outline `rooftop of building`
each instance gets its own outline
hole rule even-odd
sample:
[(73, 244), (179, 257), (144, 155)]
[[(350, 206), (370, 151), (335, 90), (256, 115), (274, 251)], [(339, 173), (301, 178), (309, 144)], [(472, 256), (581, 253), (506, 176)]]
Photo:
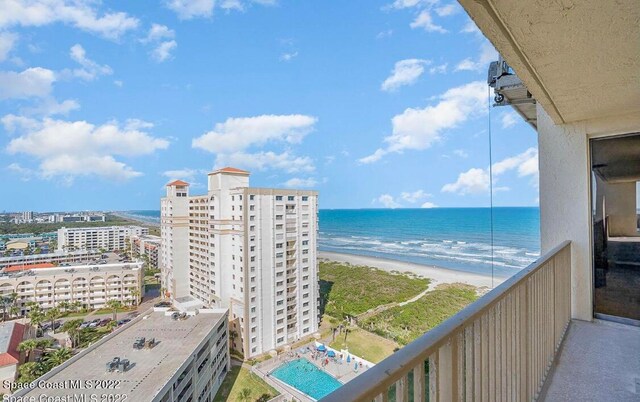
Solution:
[(54, 259), (60, 257), (68, 257), (72, 258), (87, 255), (94, 255), (100, 252), (97, 250), (83, 250), (79, 251), (57, 251), (49, 253), (26, 255), (11, 256), (5, 257), (0, 257), (0, 264), (5, 263), (10, 263), (17, 260), (22, 261), (34, 260), (47, 259)]
[(125, 259), (117, 254), (112, 252), (108, 252), (99, 257), (105, 256), (107, 258), (94, 258), (89, 261), (83, 261), (63, 263), (56, 265), (52, 263), (24, 264), (18, 264), (9, 266), (5, 268), (0, 272), (0, 276), (24, 276), (35, 275), (37, 270), (38, 275), (44, 274), (55, 275), (69, 273), (74, 273), (86, 270), (98, 272), (110, 272), (121, 271), (125, 269), (137, 270), (142, 268), (142, 261), (132, 261)]
[(190, 183), (180, 180), (174, 180), (166, 185), (167, 187), (174, 186), (188, 186), (189, 184)]
[(219, 169), (209, 173), (209, 175), (223, 173), (239, 174), (244, 175), (250, 175), (250, 172), (248, 171), (232, 167), (225, 167), (220, 169)]
[(18, 363), (19, 359), (19, 352), (17, 351), (17, 347), (24, 337), (25, 325), (12, 321), (7, 322), (0, 323), (0, 367)]
[[(85, 394), (125, 394), (130, 401), (152, 400), (183, 365), (211, 331), (222, 323), (227, 310), (202, 310), (197, 314), (183, 319), (174, 320), (169, 313), (157, 311), (142, 315), (90, 347), (39, 379), (49, 383), (63, 382), (70, 380), (90, 381), (94, 383), (98, 381), (119, 381), (119, 386), (114, 389), (75, 389), (67, 387), (66, 389), (46, 389), (38, 388), (18, 393), (18, 395), (38, 396), (44, 394), (50, 397)], [(107, 372), (106, 365), (116, 357), (129, 360), (131, 364), (125, 373)], [(133, 345), (138, 337), (153, 338), (158, 342), (154, 348), (134, 349)]]

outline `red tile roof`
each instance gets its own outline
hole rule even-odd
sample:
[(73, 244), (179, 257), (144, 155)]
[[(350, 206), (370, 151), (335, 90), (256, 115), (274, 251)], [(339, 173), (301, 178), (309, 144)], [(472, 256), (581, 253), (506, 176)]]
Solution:
[(57, 266), (51, 263), (37, 263), (39, 264), (34, 264), (28, 265), (24, 264), (20, 265), (13, 265), (8, 267), (3, 270), (3, 272), (14, 272), (24, 270), (36, 269), (41, 268), (52, 268)]
[(244, 174), (249, 175), (250, 173), (251, 172), (231, 167), (226, 167), (219, 169), (209, 174), (224, 173), (229, 173)]
[(190, 184), (181, 180), (175, 180), (175, 181), (168, 183), (167, 186), (187, 186)]
[(20, 358), (20, 354), (17, 350), (18, 345), (21, 343), (24, 337), (25, 327), (23, 324), (15, 323), (13, 325), (13, 329), (8, 346), (6, 352), (0, 354), (0, 366), (10, 365), (18, 363)]

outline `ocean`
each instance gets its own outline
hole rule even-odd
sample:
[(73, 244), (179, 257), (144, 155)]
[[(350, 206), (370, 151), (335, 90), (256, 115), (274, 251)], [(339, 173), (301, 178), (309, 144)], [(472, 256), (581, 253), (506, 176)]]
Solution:
[[(494, 239), (491, 243), (491, 210), (487, 208), (380, 209), (319, 210), (319, 250), (386, 258), (477, 273), (488, 274), (493, 270), (494, 275), (504, 277), (509, 276), (533, 262), (540, 255), (539, 208), (527, 207), (501, 207), (493, 209)], [(159, 224), (159, 210), (126, 211), (131, 217)]]

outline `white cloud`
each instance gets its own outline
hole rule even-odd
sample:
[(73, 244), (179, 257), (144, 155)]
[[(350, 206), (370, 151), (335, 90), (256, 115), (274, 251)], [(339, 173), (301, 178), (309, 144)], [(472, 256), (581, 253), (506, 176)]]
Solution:
[(119, 87), (122, 87), (123, 85), (123, 81), (119, 80), (115, 80), (113, 81), (114, 85), (115, 85)]
[[(538, 151), (534, 148), (530, 148), (522, 153), (495, 163), (492, 165), (494, 184), (498, 181), (499, 176), (513, 170), (517, 171), (519, 177), (532, 176), (532, 184), (536, 186), (538, 175)], [(459, 174), (456, 182), (447, 184), (442, 189), (443, 192), (447, 192), (456, 193), (460, 195), (488, 193), (490, 186), (490, 177), (488, 169), (472, 168), (465, 172)], [(494, 191), (504, 191), (509, 189), (506, 187), (494, 187)]]
[(312, 178), (306, 178), (308, 179), (300, 178), (292, 178), (283, 183), (284, 186), (288, 188), (310, 188), (315, 187), (318, 183), (316, 179)]
[(280, 60), (283, 61), (287, 62), (298, 56), (298, 52), (296, 51), (294, 52), (287, 52), (283, 53), (280, 57)]
[(457, 4), (453, 3), (452, 3), (445, 5), (435, 8), (436, 13), (441, 17), (443, 17), (453, 15), (459, 12), (460, 8)]
[(204, 170), (198, 169), (182, 168), (184, 169), (171, 170), (165, 171), (161, 174), (171, 180), (175, 180), (178, 179), (182, 180), (186, 180), (190, 182), (194, 182), (198, 175), (203, 175), (209, 173)]
[(14, 33), (8, 32), (0, 32), (0, 62), (6, 60), (9, 53), (13, 48), (15, 43), (18, 39), (18, 35)]
[(472, 71), (485, 72), (488, 67), (489, 63), (498, 59), (498, 54), (494, 47), (488, 41), (484, 40), (480, 48), (480, 53), (476, 61), (470, 58), (466, 58), (457, 64), (454, 71)]
[(467, 152), (465, 150), (459, 149), (457, 149), (453, 151), (454, 154), (462, 158), (467, 158), (469, 156)]
[(469, 19), (465, 24), (461, 30), (460, 32), (463, 33), (471, 33), (481, 35), (481, 32), (473, 20)]
[(407, 59), (396, 62), (393, 70), (388, 78), (382, 83), (381, 88), (384, 91), (394, 91), (402, 86), (414, 84), (425, 71), (425, 65), (432, 63), (428, 60), (416, 59)]
[(429, 202), (424, 202), (421, 206), (421, 208), (427, 208), (425, 209), (433, 208), (437, 208), (437, 205), (435, 203)]
[[(212, 16), (216, 5), (216, 0), (167, 0), (165, 4), (170, 9), (176, 13), (180, 19), (185, 20), (196, 18), (208, 18)], [(217, 6), (224, 10), (234, 10), (241, 11), (245, 10), (247, 1), (237, 0), (221, 0)], [(253, 3), (265, 6), (271, 6), (277, 4), (277, 0), (252, 0), (251, 3)]]
[(143, 43), (156, 42), (165, 39), (172, 39), (175, 37), (175, 33), (176, 32), (164, 25), (153, 23), (147, 35), (147, 37), (142, 40)]
[(378, 33), (376, 36), (377, 39), (381, 39), (385, 38), (390, 37), (392, 36), (394, 31), (392, 29), (388, 29)]
[(486, 170), (478, 168), (473, 168), (460, 174), (456, 182), (444, 185), (442, 189), (443, 192), (450, 192), (462, 195), (471, 194), (476, 194), (488, 192), (490, 181), (489, 173)]
[(242, 151), (254, 145), (262, 145), (268, 142), (275, 142), (298, 143), (312, 130), (318, 119), (312, 116), (294, 114), (296, 115), (262, 115), (253, 117), (229, 118), (223, 123), (217, 123), (212, 131), (206, 133), (192, 140), (193, 147), (216, 153), (226, 153)]
[(389, 208), (394, 209), (402, 206), (394, 200), (393, 196), (392, 196), (388, 194), (382, 194), (376, 199), (374, 199), (374, 203), (376, 202), (382, 205), (386, 208)]
[(445, 63), (429, 68), (429, 73), (433, 75), (434, 74), (443, 74), (447, 72), (448, 64), (449, 63)]
[(414, 29), (417, 28), (422, 28), (428, 32), (434, 32), (445, 33), (448, 31), (441, 26), (434, 23), (431, 15), (429, 10), (422, 10), (415, 19), (409, 26)]
[(372, 155), (359, 159), (359, 163), (370, 163), (378, 161), (385, 155), (391, 152), (401, 153), (405, 150), (423, 150), (428, 148), (435, 142), (441, 139), (443, 132), (456, 127), (473, 117), (486, 113), (487, 86), (485, 82), (477, 81), (457, 87), (451, 88), (441, 95), (437, 104), (423, 108), (408, 108), (402, 113), (393, 117), (392, 122), (392, 134), (384, 139), (387, 144), (387, 148), (379, 148)]
[(5, 71), (0, 71), (0, 99), (9, 99), (13, 98), (22, 99), (33, 97), (47, 97), (51, 92), (53, 83), (56, 79), (54, 71), (39, 67), (33, 68), (29, 68), (21, 72)]
[(67, 0), (2, 0), (0, 4), (0, 29), (15, 26), (43, 26), (58, 22), (66, 23), (79, 29), (99, 35), (109, 39), (118, 39), (128, 31), (137, 28), (139, 20), (123, 12), (110, 12), (99, 14), (95, 7), (100, 3), (95, 1)]
[(167, 7), (176, 13), (180, 19), (186, 20), (198, 17), (202, 17), (207, 18), (212, 16), (215, 3), (215, 0), (171, 0), (166, 3)]
[(507, 112), (504, 112), (501, 117), (501, 121), (502, 127), (503, 129), (507, 129), (517, 124), (519, 117), (515, 112), (511, 111)]
[(21, 135), (11, 140), (7, 146), (6, 151), (11, 154), (26, 154), (40, 161), (40, 174), (46, 178), (57, 176), (70, 180), (77, 176), (95, 175), (114, 180), (124, 180), (143, 175), (124, 163), (116, 160), (115, 155), (130, 157), (150, 154), (160, 149), (166, 149), (169, 144), (167, 140), (153, 137), (142, 131), (122, 128), (115, 122), (96, 126), (85, 121), (65, 121), (46, 118), (41, 121), (30, 119), (15, 120), (6, 116), (1, 120), (7, 129), (15, 129), (19, 128), (23, 131)]
[(286, 151), (279, 154), (271, 151), (266, 152), (250, 153), (236, 152), (228, 154), (217, 154), (215, 167), (234, 166), (250, 170), (252, 169), (263, 170), (281, 170), (290, 173), (299, 173), (303, 172), (308, 173), (315, 171), (315, 167), (312, 159), (308, 157), (298, 157)]
[(418, 191), (410, 192), (402, 192), (400, 196), (402, 199), (408, 202), (412, 203), (416, 203), (427, 198), (433, 197), (432, 196), (432, 195), (428, 193), (427, 193), (423, 190), (416, 190)]
[(403, 9), (417, 7), (427, 3), (425, 0), (396, 0), (388, 7), (396, 9)]
[(177, 46), (177, 42), (175, 40), (166, 41), (162, 42), (155, 48), (151, 52), (152, 58), (158, 62), (164, 62), (172, 56), (171, 53)]
[(28, 115), (40, 115), (44, 116), (63, 115), (67, 115), (69, 112), (80, 109), (80, 104), (75, 100), (71, 99), (58, 102), (53, 97), (47, 97), (39, 105), (32, 107), (20, 109), (22, 113)]
[(12, 163), (5, 168), (15, 175), (18, 175), (22, 181), (28, 181), (36, 175), (36, 172), (35, 172), (31, 169), (23, 167), (17, 163)]
[(127, 119), (125, 122), (124, 128), (129, 131), (142, 130), (150, 129), (154, 127), (154, 124), (141, 119), (133, 118), (131, 119)]
[(82, 68), (72, 70), (71, 74), (75, 77), (89, 81), (93, 80), (99, 76), (104, 75), (111, 75), (114, 71), (107, 65), (100, 65), (87, 57), (85, 49), (79, 44), (76, 44), (70, 48), (70, 55), (71, 59), (78, 63)]

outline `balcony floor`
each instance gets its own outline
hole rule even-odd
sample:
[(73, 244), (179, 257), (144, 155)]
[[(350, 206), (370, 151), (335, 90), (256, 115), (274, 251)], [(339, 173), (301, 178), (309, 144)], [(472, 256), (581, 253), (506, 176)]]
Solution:
[(548, 376), (546, 394), (540, 399), (548, 402), (563, 401), (640, 401), (640, 327), (636, 327), (599, 320), (589, 322), (573, 320), (571, 323), (556, 363)]

